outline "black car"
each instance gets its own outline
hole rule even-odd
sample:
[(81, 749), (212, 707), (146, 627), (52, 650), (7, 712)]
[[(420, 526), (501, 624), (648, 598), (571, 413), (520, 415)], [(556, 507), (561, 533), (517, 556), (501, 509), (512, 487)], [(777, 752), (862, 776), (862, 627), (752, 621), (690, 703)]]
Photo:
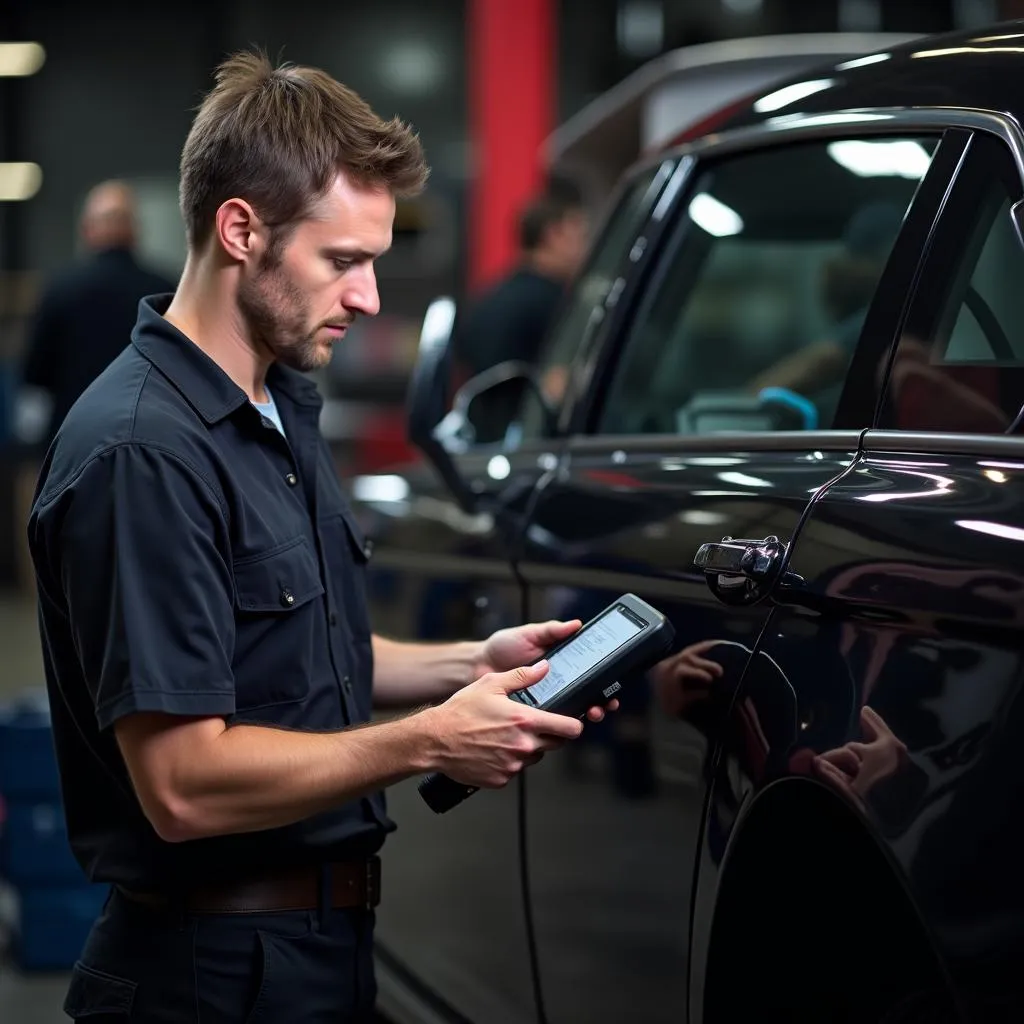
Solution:
[[(445, 402), (452, 305), (439, 301), (428, 314), (409, 400), (410, 432), (429, 458), (419, 465), (352, 481), (356, 510), (376, 541), (371, 584), (378, 631), (430, 638), (477, 636), (525, 619), (589, 617), (627, 591), (668, 614), (677, 633), (673, 654), (641, 677), (623, 680), (622, 710), (502, 790), (479, 793), (445, 816), (432, 815), (409, 782), (390, 797), (400, 828), (387, 846), (380, 937), (381, 1009), (398, 1023), (559, 1024), (1024, 1020), (1024, 832), (1013, 819), (1024, 807), (1024, 205), (1024, 22), (922, 41), (834, 64), (754, 99), (700, 136), (647, 158), (627, 176), (537, 368), (502, 366)], [(501, 446), (473, 444), (472, 409), (496, 386), (522, 388), (520, 412)]]

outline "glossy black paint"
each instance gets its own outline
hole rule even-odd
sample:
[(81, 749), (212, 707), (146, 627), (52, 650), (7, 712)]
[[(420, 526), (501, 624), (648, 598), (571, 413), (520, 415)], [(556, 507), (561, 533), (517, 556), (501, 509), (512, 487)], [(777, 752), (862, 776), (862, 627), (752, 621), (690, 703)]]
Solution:
[[(438, 639), (481, 635), (528, 617), (582, 617), (630, 589), (671, 616), (677, 649), (645, 678), (624, 681), (623, 709), (605, 727), (526, 773), (526, 842), (546, 1021), (732, 1022), (753, 1008), (765, 1019), (883, 1021), (912, 1011), (927, 1022), (1024, 1020), (1024, 901), (1015, 813), (1024, 789), (1021, 766), (1024, 587), (1024, 438), (884, 431), (898, 347), (951, 281), (949, 253), (988, 165), (976, 140), (999, 147), (1001, 162), (1024, 173), (995, 118), (978, 126), (930, 121), (944, 136), (891, 256), (849, 373), (835, 433), (606, 438), (590, 435), (628, 325), (663, 255), (662, 242), (702, 156), (699, 147), (655, 160), (678, 180), (679, 195), (633, 227), (581, 333), (567, 401), (550, 436), (512, 451), (482, 450), (454, 460), (480, 500), (467, 512), (424, 466), (399, 473), (393, 498), (355, 501), (377, 544), (376, 608), (380, 631)], [(437, 819), (418, 801), (413, 784), (395, 789), (391, 807), (401, 826), (386, 850), (387, 898), (380, 914), (380, 943), (470, 1022), (536, 1022), (519, 884), (518, 789), (479, 795), (456, 812)], [(774, 113), (747, 109), (722, 129), (723, 146), (777, 145), (784, 118), (821, 115), (821, 131), (848, 112), (885, 108), (886, 130), (901, 131), (900, 108), (918, 128), (939, 107), (1024, 117), (1019, 81), (1024, 22), (981, 33), (952, 35), (802, 78), (830, 83)], [(735, 586), (694, 564), (699, 548), (728, 536), (755, 542), (777, 537), (777, 570)]]
[[(755, 453), (720, 447), (716, 451), (694, 452), (680, 439), (674, 452), (572, 450), (561, 472), (542, 489), (530, 526), (545, 542), (529, 541), (519, 570), (529, 590), (531, 618), (582, 616), (628, 589), (659, 607), (676, 628), (673, 652), (647, 676), (623, 681), (620, 712), (583, 748), (560, 752), (531, 788), (529, 827), (534, 906), (550, 1021), (614, 1022), (632, 1018), (653, 1024), (675, 1022), (686, 1002), (686, 971), (693, 866), (697, 856), (699, 818), (716, 743), (743, 670), (772, 608), (768, 603), (723, 607), (693, 565), (693, 554), (707, 536), (746, 536), (763, 530), (788, 541), (795, 535), (809, 495), (843, 472), (854, 454), (831, 437), (832, 451), (807, 447), (809, 435), (800, 450)], [(694, 658), (706, 658), (721, 667), (721, 676), (708, 680), (690, 671)], [(602, 856), (587, 856), (597, 837)]]
[(956, 31), (903, 44), (884, 53), (868, 55), (779, 83), (777, 89), (808, 81), (820, 83), (821, 87), (785, 105), (784, 109), (758, 110), (756, 100), (715, 129), (724, 132), (744, 127), (769, 125), (781, 117), (799, 114), (829, 114), (844, 111), (900, 107), (909, 109), (946, 107), (1006, 112), (1019, 119), (1024, 108), (1024, 97), (1019, 88), (1020, 59), (1024, 48), (1024, 21), (1010, 21), (982, 30)]

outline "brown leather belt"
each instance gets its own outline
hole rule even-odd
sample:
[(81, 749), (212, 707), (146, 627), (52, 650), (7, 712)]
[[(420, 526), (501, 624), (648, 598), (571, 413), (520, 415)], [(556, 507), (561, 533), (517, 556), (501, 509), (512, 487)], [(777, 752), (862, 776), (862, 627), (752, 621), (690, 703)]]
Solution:
[(119, 889), (128, 899), (162, 911), (175, 909), (194, 914), (232, 914), (267, 913), (304, 910), (315, 911), (321, 909), (321, 895), (325, 894), (325, 901), (331, 908), (374, 908), (380, 902), (380, 859), (375, 857), (368, 860), (353, 862), (337, 862), (277, 873), (272, 876), (245, 879), (187, 890), (177, 897), (168, 894)]

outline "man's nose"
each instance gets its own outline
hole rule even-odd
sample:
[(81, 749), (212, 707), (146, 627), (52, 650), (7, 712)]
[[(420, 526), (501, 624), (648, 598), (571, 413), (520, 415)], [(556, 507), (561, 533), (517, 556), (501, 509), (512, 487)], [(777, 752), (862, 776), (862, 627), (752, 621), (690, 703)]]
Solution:
[(352, 310), (365, 316), (374, 316), (380, 311), (380, 301), (375, 274), (372, 266), (368, 265), (365, 269), (349, 281), (342, 298), (342, 302), (346, 309)]

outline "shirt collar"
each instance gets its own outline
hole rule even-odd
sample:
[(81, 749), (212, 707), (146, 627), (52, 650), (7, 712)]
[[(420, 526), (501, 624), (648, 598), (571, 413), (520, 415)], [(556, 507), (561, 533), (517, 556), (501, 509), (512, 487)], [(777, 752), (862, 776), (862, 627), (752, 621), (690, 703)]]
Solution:
[[(169, 294), (144, 297), (140, 302), (137, 322), (132, 334), (132, 342), (138, 351), (168, 378), (209, 425), (219, 422), (247, 402), (247, 395), (209, 356), (163, 316), (173, 296)], [(298, 371), (275, 364), (268, 370), (267, 381), (276, 394), (281, 394), (297, 404), (319, 408), (323, 403), (315, 385)]]

